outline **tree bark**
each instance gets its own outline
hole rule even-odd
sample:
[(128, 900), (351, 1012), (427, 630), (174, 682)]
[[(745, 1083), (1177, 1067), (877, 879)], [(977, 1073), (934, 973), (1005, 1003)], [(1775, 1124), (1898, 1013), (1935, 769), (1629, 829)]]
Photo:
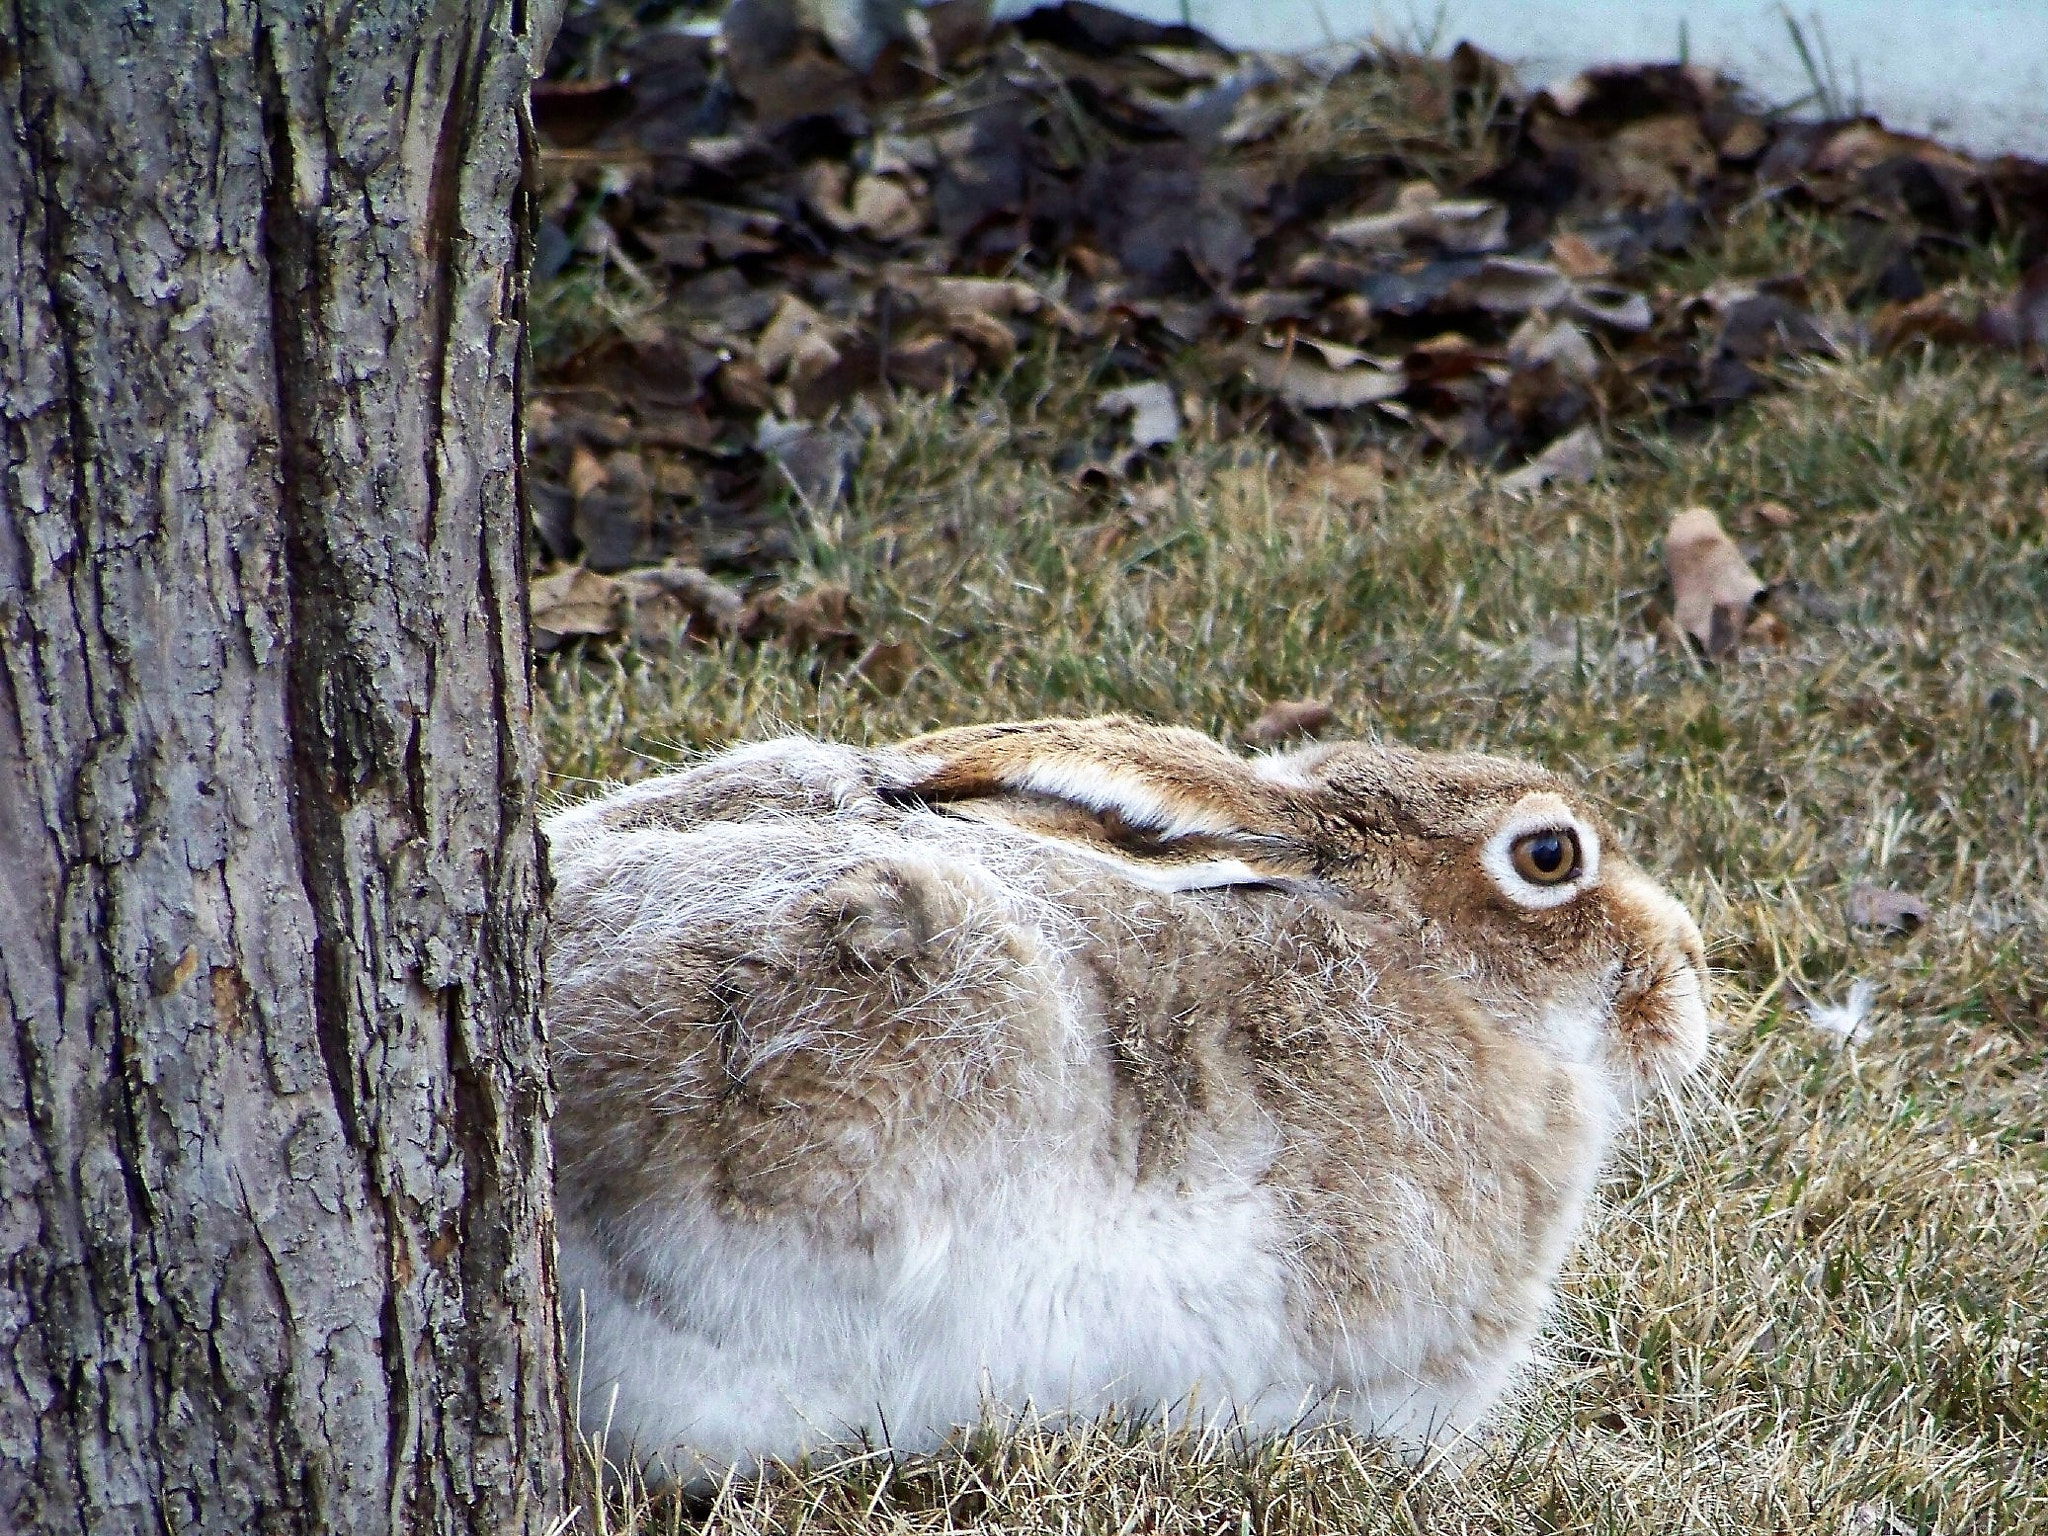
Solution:
[(559, 1511), (567, 1463), (538, 977), (542, 899), (516, 434), (525, 225), (519, 204), (524, 92), (559, 12), (517, 0), (212, 1), (7, 0), (0, 8), (0, 1285), (0, 1530), (541, 1532)]

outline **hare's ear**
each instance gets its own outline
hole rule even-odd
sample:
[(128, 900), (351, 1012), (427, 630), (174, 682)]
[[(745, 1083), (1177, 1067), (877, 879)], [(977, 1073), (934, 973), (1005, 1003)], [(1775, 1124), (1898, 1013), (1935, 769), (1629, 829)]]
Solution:
[(1128, 876), (1152, 888), (1177, 891), (1233, 885), (1266, 885), (1300, 879), (1312, 866), (1273, 787), (1222, 745), (1192, 730), (1149, 726), (1120, 716), (1086, 720), (1026, 722), (945, 730), (905, 743), (902, 750), (930, 764), (922, 776), (902, 788), (901, 797), (958, 815), (1009, 825), (1114, 864)]

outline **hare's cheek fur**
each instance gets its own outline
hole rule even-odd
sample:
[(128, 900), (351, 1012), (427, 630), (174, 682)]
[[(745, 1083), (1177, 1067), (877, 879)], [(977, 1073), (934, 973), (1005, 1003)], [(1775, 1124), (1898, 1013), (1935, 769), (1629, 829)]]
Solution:
[(1611, 1052), (1616, 1073), (1633, 1099), (1666, 1090), (1700, 1067), (1710, 1041), (1709, 979), (1701, 937), (1688, 912), (1654, 882), (1630, 867), (1611, 868), (1604, 883), (1606, 900), (1617, 912), (1616, 926), (1633, 936), (1616, 987)]

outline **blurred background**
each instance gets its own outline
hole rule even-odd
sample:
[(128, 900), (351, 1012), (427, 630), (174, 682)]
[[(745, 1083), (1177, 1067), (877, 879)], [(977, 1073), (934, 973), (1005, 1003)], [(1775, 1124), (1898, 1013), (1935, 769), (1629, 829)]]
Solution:
[[(2044, 0), (1833, 0), (1789, 7), (1760, 0), (1415, 0), (1119, 0), (1118, 9), (1157, 21), (1185, 21), (1240, 49), (1300, 50), (1371, 34), (1428, 51), (1466, 39), (1518, 65), (1524, 80), (1542, 86), (1598, 62), (1686, 59), (1718, 67), (1779, 104), (1833, 95), (1832, 108), (1872, 111), (1896, 129), (1929, 133), (1980, 152), (2042, 153), (2048, 150), (2048, 7)], [(1030, 7), (1015, 0), (999, 12), (1012, 15)]]

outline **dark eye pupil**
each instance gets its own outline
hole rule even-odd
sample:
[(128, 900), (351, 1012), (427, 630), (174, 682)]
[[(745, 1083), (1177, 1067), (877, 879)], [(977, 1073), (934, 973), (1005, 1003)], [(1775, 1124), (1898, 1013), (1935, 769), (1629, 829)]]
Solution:
[(1554, 835), (1544, 835), (1533, 840), (1528, 849), (1530, 859), (1537, 869), (1546, 874), (1555, 873), (1563, 864), (1567, 853), (1561, 840)]

